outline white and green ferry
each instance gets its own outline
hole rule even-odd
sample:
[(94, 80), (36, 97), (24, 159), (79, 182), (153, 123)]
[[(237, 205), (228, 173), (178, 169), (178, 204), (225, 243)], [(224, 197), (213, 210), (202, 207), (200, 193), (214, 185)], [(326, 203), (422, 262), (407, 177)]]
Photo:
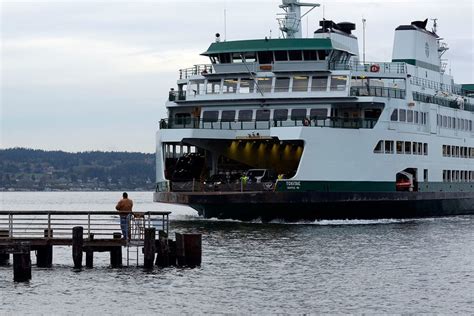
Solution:
[(442, 58), (448, 47), (437, 34), (437, 22), (428, 30), (427, 19), (396, 27), (392, 60), (387, 62), (367, 62), (359, 56), (358, 40), (352, 33), (356, 26), (352, 23), (323, 20), (312, 38), (301, 38), (301, 7), (314, 8), (317, 4), (300, 3), (296, 0), (283, 0), (280, 6), (285, 12), (279, 20), (283, 38), (224, 41), (216, 33), (216, 39), (202, 55), (208, 57), (211, 63), (180, 70), (176, 89), (171, 89), (167, 104), (168, 118), (162, 120), (157, 135), (157, 183), (154, 201), (189, 205), (206, 217), (246, 219), (287, 219), (403, 218), (470, 214), (474, 214), (474, 84), (459, 85), (445, 71), (446, 64)]

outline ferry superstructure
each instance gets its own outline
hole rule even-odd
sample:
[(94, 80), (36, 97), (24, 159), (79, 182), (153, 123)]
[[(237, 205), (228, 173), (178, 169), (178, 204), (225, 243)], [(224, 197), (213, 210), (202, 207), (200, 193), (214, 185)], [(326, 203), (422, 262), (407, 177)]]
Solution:
[[(257, 218), (310, 219), (421, 217), (474, 213), (474, 146), (473, 135), (474, 85), (455, 84), (453, 77), (445, 73), (445, 63), (442, 58), (448, 47), (437, 34), (436, 23), (429, 31), (428, 20), (416, 21), (396, 28), (391, 62), (367, 62), (359, 57), (358, 39), (351, 33), (356, 27), (354, 23), (323, 20), (311, 39), (301, 37), (301, 8), (319, 6), (294, 0), (283, 0), (281, 7), (285, 12), (279, 20), (283, 38), (267, 38), (250, 40), (224, 41), (216, 33), (216, 39), (202, 55), (210, 58), (211, 64), (180, 70), (176, 89), (171, 89), (167, 104), (168, 118), (161, 120), (157, 138), (157, 183), (154, 201), (188, 204), (205, 217), (232, 218), (248, 220)], [(251, 173), (261, 177), (247, 177)]]

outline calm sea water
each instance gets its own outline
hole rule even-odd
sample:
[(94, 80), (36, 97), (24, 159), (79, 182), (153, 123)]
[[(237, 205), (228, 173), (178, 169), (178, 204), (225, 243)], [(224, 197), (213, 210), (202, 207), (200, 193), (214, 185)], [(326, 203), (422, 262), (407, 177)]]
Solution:
[[(33, 267), (31, 283), (17, 284), (12, 281), (12, 267), (0, 267), (0, 314), (44, 314), (48, 313), (61, 314), (128, 314), (235, 313), (239, 314), (298, 313), (453, 313), (474, 314), (474, 216), (400, 221), (329, 221), (291, 224), (277, 223), (249, 223), (200, 219), (192, 209), (153, 203), (151, 193), (131, 192), (130, 197), (135, 200), (136, 210), (172, 210), (171, 230), (181, 232), (198, 232), (203, 234), (203, 266), (195, 269), (165, 268), (148, 274), (136, 267), (113, 269), (108, 267), (109, 257), (100, 253), (95, 259), (95, 269), (76, 272), (72, 269), (71, 249), (67, 247), (54, 248), (54, 266), (51, 270)], [(47, 210), (112, 210), (121, 193), (56, 193), (9, 193), (0, 193), (0, 208), (20, 210), (40, 209)]]

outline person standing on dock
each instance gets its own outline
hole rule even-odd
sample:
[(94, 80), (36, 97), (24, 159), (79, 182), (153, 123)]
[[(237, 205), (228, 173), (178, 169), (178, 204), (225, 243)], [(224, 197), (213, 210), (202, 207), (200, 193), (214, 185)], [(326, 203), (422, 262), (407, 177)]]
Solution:
[(116, 210), (119, 211), (120, 219), (120, 224), (122, 232), (122, 238), (126, 240), (128, 240), (129, 236), (129, 225), (132, 212), (133, 205), (133, 201), (127, 197), (129, 196), (128, 195), (125, 191), (122, 196), (124, 197), (118, 202), (116, 206)]

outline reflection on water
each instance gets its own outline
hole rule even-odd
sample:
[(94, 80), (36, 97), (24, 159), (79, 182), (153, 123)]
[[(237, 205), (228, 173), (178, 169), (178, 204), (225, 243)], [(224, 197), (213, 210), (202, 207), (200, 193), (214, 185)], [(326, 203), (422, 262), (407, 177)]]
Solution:
[[(110, 270), (108, 254), (101, 253), (94, 257), (95, 269), (78, 272), (72, 270), (71, 248), (65, 247), (55, 248), (53, 269), (33, 269), (33, 280), (28, 284), (13, 284), (11, 267), (0, 267), (0, 314), (17, 312), (26, 313), (93, 313), (102, 312), (108, 314), (143, 313), (268, 313), (413, 313), (432, 312), (446, 314), (456, 312), (464, 314), (474, 314), (474, 216), (448, 218), (398, 221), (329, 221), (293, 224), (275, 223), (251, 223), (199, 219), (192, 210), (175, 205), (171, 230), (182, 232), (197, 232), (203, 234), (203, 266), (196, 269), (167, 268), (147, 273), (136, 267)], [(111, 210), (121, 193), (3, 193), (1, 209), (13, 209)], [(152, 193), (132, 193), (138, 210), (163, 210), (159, 205), (151, 202)]]

